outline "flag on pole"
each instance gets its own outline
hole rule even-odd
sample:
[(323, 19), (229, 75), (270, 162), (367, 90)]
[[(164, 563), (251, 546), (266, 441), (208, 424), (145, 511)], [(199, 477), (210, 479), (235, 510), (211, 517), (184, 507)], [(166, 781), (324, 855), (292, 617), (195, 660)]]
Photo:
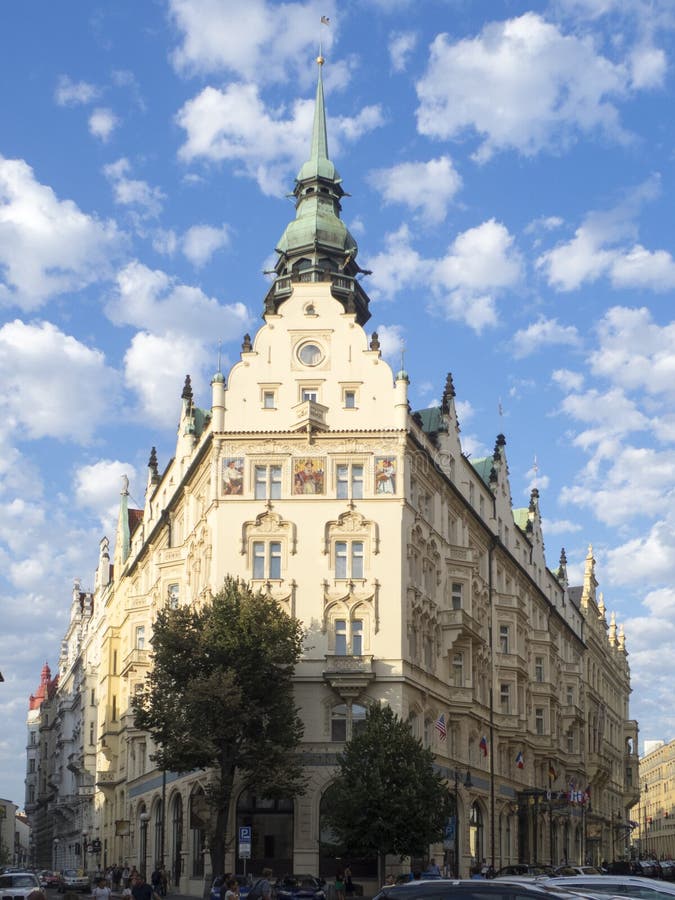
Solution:
[(524, 768), (524, 759), (523, 752), (519, 751), (515, 759), (515, 763), (517, 768), (522, 769)]
[(485, 735), (483, 735), (479, 743), (479, 748), (483, 756), (486, 757), (488, 754), (488, 744), (487, 739)]
[(447, 737), (447, 728), (444, 714), (441, 714), (438, 718), (435, 723), (435, 727), (441, 738), (444, 739)]
[(552, 763), (549, 763), (548, 772), (548, 776), (551, 781), (555, 781), (557, 778), (557, 773)]
[(321, 18), (321, 24), (328, 25), (330, 24), (330, 20), (328, 16), (322, 15)]

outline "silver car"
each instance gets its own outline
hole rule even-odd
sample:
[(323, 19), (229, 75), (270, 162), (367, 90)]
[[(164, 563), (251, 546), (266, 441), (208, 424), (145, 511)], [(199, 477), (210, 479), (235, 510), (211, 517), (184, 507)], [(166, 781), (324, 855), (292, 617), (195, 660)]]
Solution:
[(675, 884), (667, 883), (655, 879), (638, 876), (624, 875), (620, 876), (604, 875), (591, 876), (587, 875), (578, 875), (571, 877), (556, 877), (547, 879), (546, 883), (574, 892), (630, 897), (640, 900), (675, 900)]
[(27, 872), (12, 872), (0, 875), (0, 900), (25, 900), (32, 895), (31, 900), (46, 900), (46, 893), (41, 889), (39, 878), (35, 873)]

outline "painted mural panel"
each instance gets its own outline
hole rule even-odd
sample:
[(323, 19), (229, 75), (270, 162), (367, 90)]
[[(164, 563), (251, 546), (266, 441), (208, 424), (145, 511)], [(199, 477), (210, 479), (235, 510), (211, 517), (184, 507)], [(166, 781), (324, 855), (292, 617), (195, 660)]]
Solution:
[(240, 457), (235, 458), (227, 458), (223, 459), (223, 494), (228, 495), (241, 495), (243, 492), (244, 459)]
[(294, 460), (293, 467), (293, 493), (297, 495), (300, 494), (323, 494), (325, 490), (325, 463), (323, 459), (319, 458), (303, 458)]
[(374, 461), (375, 471), (374, 473), (375, 489), (376, 494), (396, 494), (397, 459), (393, 457), (376, 457)]

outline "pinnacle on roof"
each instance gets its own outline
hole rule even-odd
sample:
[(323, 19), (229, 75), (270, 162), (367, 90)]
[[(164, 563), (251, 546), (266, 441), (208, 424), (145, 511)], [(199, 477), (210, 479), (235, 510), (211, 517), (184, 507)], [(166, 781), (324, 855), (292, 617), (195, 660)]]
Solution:
[(181, 399), (189, 401), (191, 403), (193, 399), (193, 394), (191, 384), (191, 379), (189, 374), (186, 375), (184, 384), (181, 396)]
[(323, 58), (318, 57), (319, 68), (310, 152), (309, 158), (301, 167), (296, 178), (293, 192), (296, 210), (295, 218), (287, 225), (276, 247), (279, 257), (274, 268), (277, 276), (265, 300), (265, 313), (277, 313), (279, 306), (290, 296), (293, 282), (330, 282), (332, 295), (343, 304), (346, 312), (355, 314), (358, 323), (362, 325), (370, 318), (368, 297), (356, 279), (357, 274), (370, 274), (356, 263), (358, 245), (341, 218), (341, 198), (345, 195), (341, 178), (329, 157), (322, 74)]

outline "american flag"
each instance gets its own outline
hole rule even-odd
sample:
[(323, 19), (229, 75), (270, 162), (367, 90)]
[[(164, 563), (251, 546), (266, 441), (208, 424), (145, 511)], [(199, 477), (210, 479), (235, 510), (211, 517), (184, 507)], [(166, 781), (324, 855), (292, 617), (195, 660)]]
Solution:
[(444, 714), (441, 714), (438, 718), (435, 723), (435, 727), (441, 738), (444, 739), (447, 737), (447, 728)]

